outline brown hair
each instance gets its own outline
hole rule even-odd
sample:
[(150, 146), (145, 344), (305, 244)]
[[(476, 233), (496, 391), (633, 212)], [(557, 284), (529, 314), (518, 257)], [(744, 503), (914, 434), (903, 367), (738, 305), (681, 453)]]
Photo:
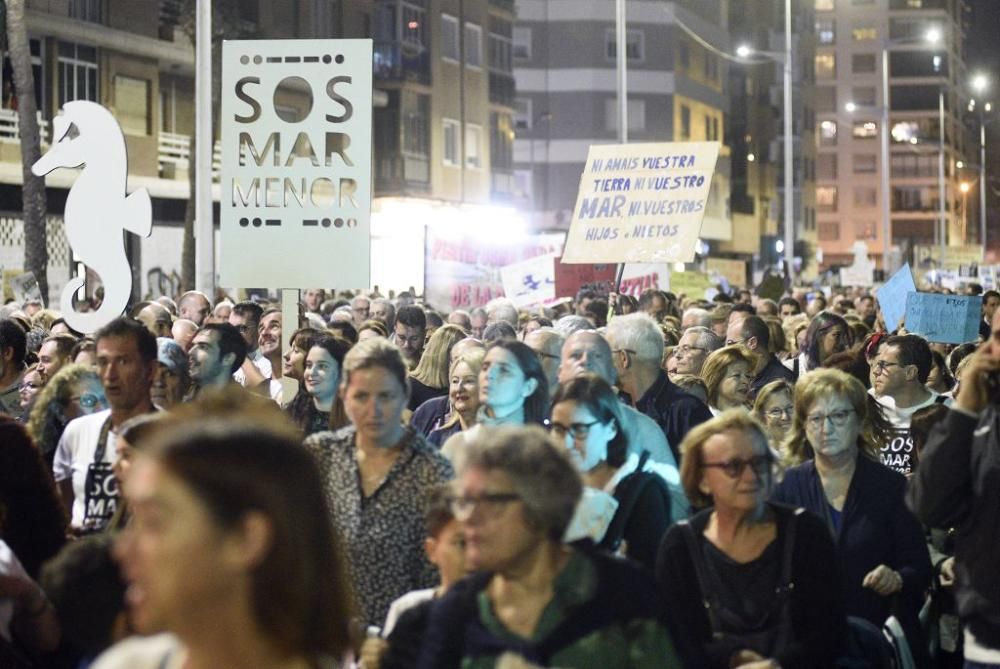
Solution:
[(705, 383), (709, 404), (713, 407), (717, 406), (719, 389), (730, 365), (741, 362), (748, 364), (752, 374), (756, 360), (752, 352), (744, 346), (738, 344), (721, 348), (709, 354), (702, 367), (701, 377)]
[(711, 419), (692, 428), (685, 437), (680, 446), (682, 456), (680, 473), (682, 486), (693, 508), (698, 509), (713, 505), (713, 499), (700, 489), (704, 459), (704, 445), (713, 436), (729, 431), (749, 432), (756, 436), (762, 451), (770, 453), (765, 429), (754, 416), (742, 409), (730, 409)]

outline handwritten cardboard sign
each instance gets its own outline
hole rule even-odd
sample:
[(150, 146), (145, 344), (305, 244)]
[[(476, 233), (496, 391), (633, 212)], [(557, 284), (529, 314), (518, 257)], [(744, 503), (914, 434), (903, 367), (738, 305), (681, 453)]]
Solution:
[(551, 302), (556, 298), (555, 263), (556, 256), (552, 254), (540, 255), (501, 268), (501, 275), (506, 297), (512, 300), (516, 307), (524, 307)]
[(907, 297), (909, 293), (916, 292), (916, 287), (908, 262), (898, 271), (877, 291), (876, 295), (886, 326), (890, 331), (895, 330), (906, 312)]
[(709, 277), (703, 273), (690, 271), (670, 273), (670, 287), (672, 292), (679, 296), (684, 295), (689, 298), (698, 299), (705, 299), (705, 291), (714, 287)]
[(725, 279), (732, 288), (741, 288), (747, 285), (746, 261), (720, 258), (714, 258), (710, 257), (706, 259), (706, 268), (710, 275), (714, 275), (721, 279)]
[(223, 42), (220, 205), (221, 217), (220, 283), (227, 286), (258, 286), (304, 288), (320, 286), (367, 287), (370, 282), (370, 248), (372, 96), (372, 40), (245, 40)]
[(977, 341), (982, 308), (982, 297), (912, 292), (907, 295), (905, 328), (911, 333), (920, 335), (934, 343), (951, 343), (956, 344)]
[(562, 261), (566, 263), (671, 262), (693, 260), (720, 147), (718, 142), (591, 145), (581, 182)]
[(554, 263), (555, 289), (557, 297), (574, 297), (581, 288), (588, 288), (604, 296), (613, 291), (617, 268), (615, 264), (569, 264), (561, 262), (561, 258), (555, 258)]

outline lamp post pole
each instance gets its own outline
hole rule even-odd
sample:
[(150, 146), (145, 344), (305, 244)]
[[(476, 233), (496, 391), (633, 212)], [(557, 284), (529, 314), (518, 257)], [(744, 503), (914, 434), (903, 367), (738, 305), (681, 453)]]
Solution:
[(882, 258), (882, 267), (884, 275), (888, 279), (889, 267), (890, 249), (892, 242), (891, 209), (890, 200), (889, 131), (890, 108), (889, 79), (889, 67), (888, 63), (889, 51), (888, 44), (884, 44), (882, 50), (882, 109), (880, 134), (882, 167), (881, 171), (882, 211), (882, 235), (883, 239)]
[(986, 194), (986, 125), (982, 110), (980, 113), (980, 176), (979, 184), (980, 212), (980, 242), (983, 247), (983, 252), (985, 257), (987, 241)]
[(783, 99), (784, 115), (783, 121), (784, 129), (784, 255), (790, 286), (794, 286), (795, 279), (794, 256), (794, 180), (792, 102), (792, 39), (791, 0), (785, 0), (785, 54), (783, 68), (784, 101)]
[(945, 177), (945, 111), (944, 88), (939, 89), (939, 173), (938, 177), (939, 187), (939, 202), (940, 218), (938, 226), (939, 230), (936, 236), (939, 248), (938, 268), (943, 270), (944, 265), (947, 230), (947, 220), (946, 203), (947, 199)]
[(212, 183), (212, 162), (214, 139), (212, 131), (212, 47), (211, 30), (212, 8), (211, 0), (197, 0), (196, 35), (196, 120), (195, 136), (196, 154), (194, 161), (196, 182), (195, 197), (195, 241), (196, 245), (195, 260), (196, 265), (195, 278), (196, 288), (207, 295), (210, 300), (215, 300), (214, 240), (213, 206), (211, 193)]
[(616, 43), (617, 74), (618, 140), (620, 144), (628, 143), (627, 61), (627, 33), (626, 0), (616, 0)]

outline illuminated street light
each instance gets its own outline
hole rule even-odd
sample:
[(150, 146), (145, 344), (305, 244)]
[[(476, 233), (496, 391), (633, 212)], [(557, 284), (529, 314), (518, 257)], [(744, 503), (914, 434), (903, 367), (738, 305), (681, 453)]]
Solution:
[(741, 45), (737, 47), (736, 52), (737, 56), (741, 58), (749, 58), (753, 54), (753, 50), (749, 46), (745, 45)]

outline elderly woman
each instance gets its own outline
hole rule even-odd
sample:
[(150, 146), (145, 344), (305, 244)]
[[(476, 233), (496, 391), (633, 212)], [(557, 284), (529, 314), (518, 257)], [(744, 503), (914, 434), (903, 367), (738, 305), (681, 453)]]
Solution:
[(107, 401), (97, 373), (93, 367), (75, 364), (69, 364), (60, 369), (46, 385), (37, 398), (28, 420), (26, 427), (36, 446), (51, 466), (59, 440), (68, 423), (75, 418), (104, 410), (107, 406)]
[(784, 447), (792, 459), (803, 462), (788, 469), (775, 491), (774, 500), (804, 507), (822, 519), (834, 538), (844, 579), (848, 615), (862, 617), (880, 627), (893, 611), (900, 620), (919, 663), (926, 650), (917, 616), (933, 571), (921, 526), (904, 504), (905, 478), (877, 460), (878, 448), (871, 438), (868, 395), (860, 381), (842, 371), (830, 369), (809, 373), (796, 385), (794, 423)]
[(140, 633), (166, 631), (172, 634), (134, 638), (112, 648), (93, 665), (97, 669), (248, 667), (335, 669), (349, 649), (352, 600), (343, 549), (325, 514), (322, 485), (313, 459), (273, 408), (266, 413), (235, 410), (219, 415), (200, 406), (185, 407), (153, 434), (135, 458), (123, 492), (134, 517), (120, 537), (114, 550), (129, 586), (127, 598), (132, 626)]
[(758, 394), (753, 407), (753, 413), (764, 425), (769, 444), (775, 453), (781, 454), (781, 445), (791, 429), (794, 411), (793, 399), (794, 395), (794, 385), (783, 379), (779, 379), (764, 386)]
[(429, 443), (440, 447), (454, 434), (468, 430), (476, 424), (478, 411), (480, 406), (479, 387), (479, 376), (485, 352), (479, 348), (473, 348), (453, 362), (451, 366), (448, 397), (451, 407), (451, 414), (440, 427), (431, 431), (427, 438)]
[(407, 407), (410, 412), (415, 411), (424, 401), (449, 394), (449, 371), (450, 351), (457, 342), (465, 338), (465, 332), (457, 325), (445, 325), (440, 327), (430, 336), (416, 367), (410, 375), (411, 394)]
[(649, 578), (634, 566), (596, 551), (570, 548), (561, 541), (582, 490), (579, 476), (569, 461), (538, 427), (507, 427), (484, 429), (470, 446), (451, 508), (462, 525), (466, 543), (466, 567), (477, 574), (453, 586), (433, 609), (418, 665), (420, 669), (490, 668), (504, 666), (572, 667), (576, 669), (661, 668), (680, 667), (669, 635), (658, 620), (655, 587)]
[(686, 666), (704, 669), (739, 667), (762, 669), (773, 667), (811, 669), (831, 666), (840, 652), (846, 633), (846, 622), (834, 548), (828, 531), (816, 517), (769, 501), (774, 463), (763, 427), (745, 411), (736, 408), (692, 429), (683, 442), (682, 482), (693, 506), (705, 509), (688, 521), (672, 526), (660, 546), (656, 569), (666, 618)]
[(753, 379), (753, 372), (756, 362), (754, 355), (746, 348), (740, 345), (730, 345), (713, 352), (706, 358), (700, 375), (706, 384), (709, 408), (715, 416), (730, 408), (746, 408), (749, 403), (750, 386)]
[(785, 361), (785, 365), (795, 373), (796, 378), (808, 372), (823, 366), (828, 357), (846, 350), (852, 345), (852, 331), (844, 318), (830, 311), (822, 311), (815, 316), (805, 332), (803, 343), (798, 356), (790, 360)]
[(387, 340), (376, 337), (356, 344), (344, 358), (341, 386), (344, 407), (351, 425), (337, 432), (320, 432), (309, 437), (304, 444), (318, 456), (333, 522), (348, 545), (351, 569), (364, 621), (371, 625), (381, 625), (392, 601), (409, 591), (436, 585), (435, 574), (422, 549), (425, 535), (419, 501), (428, 489), (452, 478), (453, 470), (450, 464), (413, 429), (401, 423), (409, 392), (408, 368), (399, 349)]

